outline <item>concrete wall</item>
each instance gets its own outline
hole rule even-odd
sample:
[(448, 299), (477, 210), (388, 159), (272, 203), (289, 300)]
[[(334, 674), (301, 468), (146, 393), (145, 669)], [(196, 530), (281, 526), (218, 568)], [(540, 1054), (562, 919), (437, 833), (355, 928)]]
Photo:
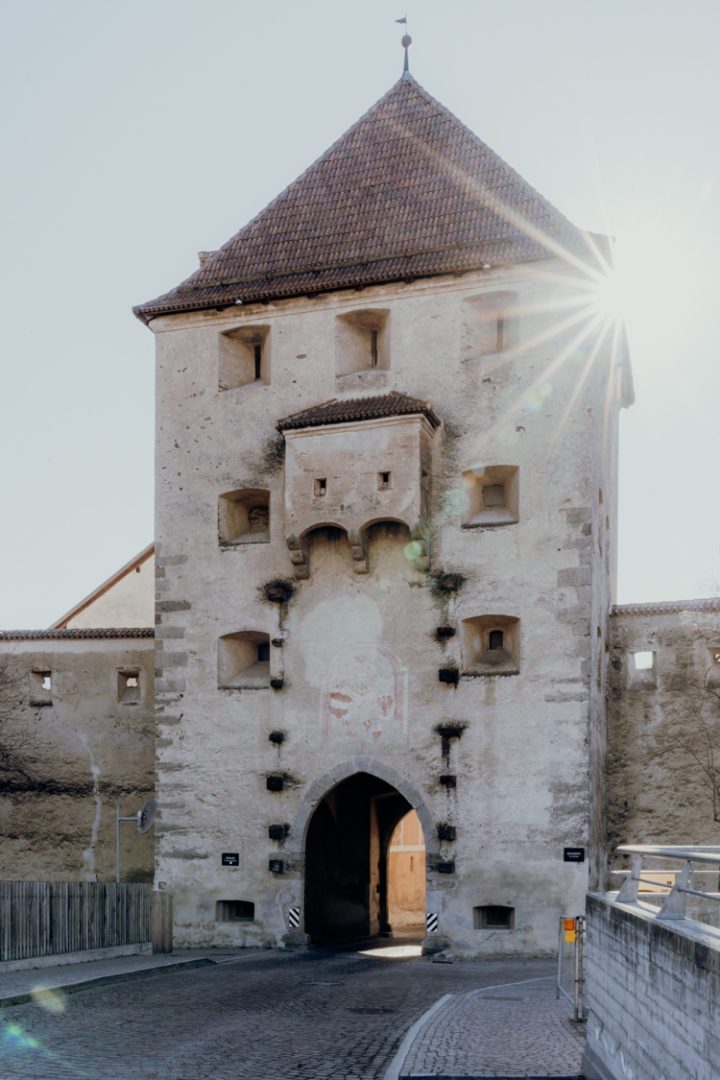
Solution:
[(682, 1076), (698, 1080), (714, 1080), (720, 1073), (720, 935), (716, 929), (690, 920), (659, 922), (651, 910), (617, 903), (607, 896), (588, 896), (586, 965), (588, 1017), (583, 1075), (590, 1080), (679, 1080)]
[[(584, 330), (561, 324), (572, 300), (551, 263), (364, 289), (361, 298), (342, 293), (153, 320), (157, 340), (158, 772), (162, 813), (156, 878), (174, 893), (178, 940), (185, 944), (286, 941), (288, 909), (303, 904), (303, 844), (310, 813), (329, 788), (358, 765), (398, 785), (422, 818), (429, 851), (427, 905), (459, 953), (551, 952), (560, 911), (581, 910), (586, 886), (598, 878), (604, 846), (597, 838), (605, 740), (603, 684), (615, 532), (615, 448), (619, 374)], [(274, 426), (284, 416), (349, 392), (396, 390), (430, 401), (443, 423), (432, 439), (430, 514), (422, 526), (431, 548), (427, 572), (409, 557), (409, 534), (401, 524), (377, 524), (367, 531), (368, 574), (356, 575), (346, 538), (328, 533), (310, 538), (309, 574), (286, 603), (268, 603), (261, 586), (294, 577), (286, 542), (284, 448)], [(335, 379), (336, 318), (358, 308), (387, 310), (387, 368)], [(466, 471), (508, 465), (519, 468), (519, 522), (497, 527), (463, 528)], [(217, 638), (238, 631), (261, 631), (270, 639), (270, 674), (278, 688), (218, 689)], [(462, 620), (485, 615), (516, 617), (517, 674), (473, 674), (463, 650)], [(466, 298), (497, 290), (517, 293), (511, 350), (481, 356), (467, 347)], [(267, 327), (267, 380), (228, 390), (218, 390), (219, 336), (230, 329), (256, 325)], [(267, 543), (218, 544), (218, 496), (242, 488), (270, 492), (270, 537)], [(476, 930), (472, 909), (485, 903), (515, 907), (514, 930)], [(242, 926), (217, 923), (215, 902), (233, 898), (255, 902), (255, 921)], [(563, 863), (563, 846), (592, 847), (584, 865)], [(267, 826), (280, 821), (292, 825), (286, 841), (269, 841)], [(456, 840), (438, 842), (437, 827), (444, 822), (456, 827)], [(439, 668), (458, 669), (458, 686), (438, 681)], [(222, 867), (221, 852), (239, 852), (239, 868)], [(267, 791), (268, 774), (283, 774), (283, 791)], [(268, 872), (271, 858), (284, 859), (284, 874)], [(455, 636), (436, 640), (437, 627), (451, 627)], [(278, 729), (285, 734), (281, 745), (268, 739)], [(435, 574), (458, 575), (451, 587)]]
[[(152, 637), (72, 638), (73, 631), (49, 631), (45, 639), (0, 636), (0, 872), (5, 880), (115, 880), (115, 804), (119, 801), (123, 815), (134, 814), (154, 792), (154, 650)], [(123, 880), (152, 880), (154, 834), (138, 835), (133, 823), (121, 824)], [(124, 672), (140, 672), (137, 693), (131, 692), (119, 701), (119, 680)], [(43, 688), (43, 672), (50, 672), (50, 690)]]
[[(720, 763), (716, 749), (720, 742), (720, 598), (705, 600), (615, 607), (611, 620), (611, 645), (609, 671), (608, 841), (610, 850), (621, 843), (716, 843), (718, 834)], [(634, 653), (652, 653), (652, 668), (635, 670)]]

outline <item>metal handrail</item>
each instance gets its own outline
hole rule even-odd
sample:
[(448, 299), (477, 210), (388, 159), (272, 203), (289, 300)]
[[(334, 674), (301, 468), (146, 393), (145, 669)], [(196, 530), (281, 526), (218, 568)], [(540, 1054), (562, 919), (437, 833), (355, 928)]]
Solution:
[(691, 895), (719, 902), (720, 893), (712, 893), (693, 888), (691, 883), (694, 864), (712, 864), (720, 867), (720, 845), (621, 845), (616, 850), (618, 854), (630, 856), (631, 866), (617, 896), (618, 903), (638, 904), (638, 888), (640, 883), (658, 884), (641, 875), (643, 857), (656, 857), (680, 860), (683, 864), (677, 875), (674, 883), (657, 914), (657, 919), (686, 919), (686, 896)]

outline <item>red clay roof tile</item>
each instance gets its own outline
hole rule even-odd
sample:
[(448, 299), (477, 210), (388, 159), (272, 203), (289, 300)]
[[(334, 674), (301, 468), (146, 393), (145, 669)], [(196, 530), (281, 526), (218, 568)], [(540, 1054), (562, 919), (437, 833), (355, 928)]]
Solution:
[(439, 427), (440, 421), (429, 403), (398, 392), (392, 392), (384, 395), (339, 400), (335, 399), (301, 411), (279, 421), (276, 426), (279, 431), (404, 415), (423, 414), (434, 428)]
[(479, 268), (486, 264), (510, 264), (545, 258), (558, 252), (557, 245), (586, 250), (584, 235), (408, 74), (404, 76), (348, 131), (220, 250), (204, 258), (202, 266), (174, 290), (133, 310), (145, 322), (157, 315), (224, 306)]

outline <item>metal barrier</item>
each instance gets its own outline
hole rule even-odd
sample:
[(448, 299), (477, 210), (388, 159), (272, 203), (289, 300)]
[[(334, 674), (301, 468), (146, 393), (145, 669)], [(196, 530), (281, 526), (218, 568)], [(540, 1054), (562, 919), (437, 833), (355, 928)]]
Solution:
[(567, 917), (561, 915), (559, 923), (558, 958), (556, 989), (556, 996), (559, 1000), (561, 994), (567, 998), (573, 1006), (574, 1018), (575, 1022), (584, 1022), (586, 1018), (584, 1006), (584, 979), (583, 956), (586, 921), (584, 916)]
[[(665, 896), (657, 914), (658, 919), (686, 919), (687, 896), (692, 896), (712, 901), (720, 901), (720, 891), (697, 888), (697, 876), (709, 872), (695, 867), (709, 865), (717, 868), (711, 872), (717, 882), (720, 863), (720, 846), (710, 845), (695, 846), (687, 845), (621, 845), (616, 850), (618, 854), (630, 856), (630, 871), (613, 871), (627, 875), (616, 897), (619, 903), (638, 903), (642, 884), (654, 886), (652, 890), (644, 890), (646, 894), (650, 892)], [(683, 864), (678, 871), (648, 871), (643, 877), (643, 859), (656, 858), (678, 860)], [(659, 885), (657, 878), (663, 873), (669, 873), (673, 880), (669, 888)], [(646, 876), (652, 872), (654, 877)]]

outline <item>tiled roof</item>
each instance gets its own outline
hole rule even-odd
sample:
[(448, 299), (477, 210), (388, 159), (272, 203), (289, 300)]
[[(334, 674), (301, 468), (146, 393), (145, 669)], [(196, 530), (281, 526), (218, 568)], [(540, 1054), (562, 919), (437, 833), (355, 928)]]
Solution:
[(405, 415), (423, 414), (435, 429), (439, 426), (440, 421), (429, 403), (398, 392), (392, 392), (385, 395), (341, 400), (335, 399), (294, 414), (279, 421), (276, 426), (279, 431), (336, 424), (357, 421)]
[(140, 628), (83, 628), (36, 630), (14, 630), (0, 631), (0, 641), (11, 640), (74, 640), (97, 639), (154, 638), (154, 627), (142, 627)]
[(677, 613), (687, 611), (715, 611), (720, 612), (720, 597), (695, 599), (618, 605), (611, 606), (610, 614), (614, 616), (623, 615), (638, 615), (672, 613)]
[(133, 309), (146, 322), (156, 315), (202, 309), (479, 268), (487, 264), (511, 264), (541, 259), (557, 253), (555, 242), (587, 252), (587, 238), (509, 166), (407, 74), (312, 165), (218, 251), (205, 256), (201, 267), (175, 289)]

